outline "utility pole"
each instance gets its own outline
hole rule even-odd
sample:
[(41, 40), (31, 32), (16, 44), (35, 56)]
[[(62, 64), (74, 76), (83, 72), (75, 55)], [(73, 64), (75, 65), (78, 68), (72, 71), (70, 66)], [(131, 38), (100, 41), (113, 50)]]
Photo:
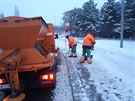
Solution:
[(121, 0), (121, 28), (120, 41), (120, 48), (123, 48), (123, 32), (124, 28), (123, 30), (124, 24), (124, 0)]

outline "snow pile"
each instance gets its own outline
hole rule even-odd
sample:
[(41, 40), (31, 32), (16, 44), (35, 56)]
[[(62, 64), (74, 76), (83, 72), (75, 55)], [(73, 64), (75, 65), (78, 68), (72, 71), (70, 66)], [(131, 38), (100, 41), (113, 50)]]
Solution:
[(54, 89), (53, 101), (73, 101), (72, 93), (69, 80), (69, 76), (67, 68), (67, 64), (66, 66), (64, 59), (61, 55), (60, 53), (59, 60), (59, 65), (57, 66), (57, 70), (56, 77), (57, 81), (56, 85), (57, 83), (55, 90)]

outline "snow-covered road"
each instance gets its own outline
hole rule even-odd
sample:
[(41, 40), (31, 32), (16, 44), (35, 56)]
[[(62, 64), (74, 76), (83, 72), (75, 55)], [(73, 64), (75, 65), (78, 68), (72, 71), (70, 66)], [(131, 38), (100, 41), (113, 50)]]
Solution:
[[(129, 40), (124, 41), (124, 48), (119, 48), (119, 40), (115, 40), (97, 39), (96, 41), (95, 50), (92, 52), (93, 56), (92, 64), (87, 64), (87, 62), (83, 63), (84, 64), (79, 63), (79, 58), (81, 57), (82, 51), (82, 39), (78, 38), (76, 38), (79, 42), (77, 46), (77, 53), (78, 57), (76, 58), (71, 58), (67, 56), (71, 53), (70, 52), (67, 44), (68, 44), (67, 40), (63, 37), (58, 38), (60, 39), (56, 39), (56, 43), (59, 48), (60, 48), (61, 52), (59, 59), (58, 69), (56, 74), (57, 76), (57, 83), (56, 87), (53, 92), (52, 99), (52, 101), (135, 101), (135, 78), (134, 80), (135, 74), (135, 41), (127, 41)], [(3, 97), (3, 94), (1, 92), (0, 97)]]
[[(135, 101), (135, 78), (134, 80), (135, 74), (135, 61), (134, 63), (135, 57), (135, 42), (133, 41), (124, 41), (124, 48), (119, 48), (119, 40), (103, 40), (98, 39), (96, 44), (95, 46), (95, 50), (91, 53), (94, 55), (93, 62), (92, 64), (87, 64), (87, 62), (86, 62), (82, 64), (79, 63), (79, 59), (81, 55), (82, 51), (82, 45), (80, 44), (77, 45), (77, 50), (78, 58), (74, 59), (67, 57), (68, 54), (69, 56), (69, 51), (67, 46), (68, 42), (62, 37), (56, 40), (56, 45), (60, 48), (67, 58), (69, 66), (70, 70), (70, 76), (71, 76), (69, 80), (71, 84), (71, 87), (73, 91), (73, 96), (75, 101)], [(78, 40), (79, 43), (83, 40)], [(64, 85), (61, 82), (60, 85)], [(75, 83), (78, 81), (78, 84)]]

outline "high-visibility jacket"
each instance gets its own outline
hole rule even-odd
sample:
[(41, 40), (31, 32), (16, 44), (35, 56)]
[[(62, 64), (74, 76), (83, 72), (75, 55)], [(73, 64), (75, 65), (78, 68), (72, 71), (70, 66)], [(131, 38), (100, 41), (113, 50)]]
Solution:
[(92, 34), (88, 33), (84, 38), (83, 40), (83, 44), (84, 46), (88, 46), (92, 47), (96, 42), (96, 41)]
[(68, 38), (69, 46), (73, 47), (73, 46), (77, 44), (76, 39), (75, 41), (74, 37), (70, 36)]

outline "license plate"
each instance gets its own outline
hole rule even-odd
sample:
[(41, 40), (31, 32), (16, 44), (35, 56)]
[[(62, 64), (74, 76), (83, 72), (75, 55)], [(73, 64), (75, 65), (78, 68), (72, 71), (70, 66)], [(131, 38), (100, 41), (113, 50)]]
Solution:
[(10, 85), (8, 84), (1, 84), (0, 87), (0, 89), (9, 89), (10, 87)]

